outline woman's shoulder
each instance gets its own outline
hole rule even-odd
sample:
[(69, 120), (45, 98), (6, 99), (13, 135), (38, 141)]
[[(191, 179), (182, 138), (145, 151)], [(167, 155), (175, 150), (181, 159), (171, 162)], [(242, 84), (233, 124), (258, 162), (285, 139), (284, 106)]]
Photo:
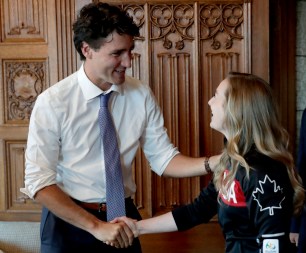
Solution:
[(248, 164), (252, 169), (257, 171), (260, 172), (264, 171), (265, 172), (270, 171), (274, 171), (274, 170), (278, 171), (282, 170), (286, 171), (286, 166), (282, 162), (277, 160), (262, 153), (261, 153), (255, 149), (252, 149), (251, 151), (246, 154), (245, 159)]
[(245, 158), (249, 166), (250, 166), (249, 177), (246, 176), (246, 170), (243, 168), (240, 169), (240, 179), (237, 179), (243, 184), (246, 189), (251, 190), (264, 188), (268, 188), (272, 190), (275, 189), (284, 189), (284, 195), (288, 189), (288, 193), (291, 192), (291, 185), (286, 165), (281, 162), (270, 157), (255, 150), (248, 154)]
[(237, 175), (240, 180), (243, 180), (248, 185), (252, 182), (252, 184), (257, 185), (259, 181), (267, 181), (267, 180), (280, 182), (282, 184), (287, 184), (289, 181), (289, 177), (287, 171), (287, 167), (283, 163), (268, 156), (259, 152), (255, 148), (249, 152), (244, 157), (250, 168), (249, 177), (245, 176), (247, 175), (245, 168), (241, 166)]

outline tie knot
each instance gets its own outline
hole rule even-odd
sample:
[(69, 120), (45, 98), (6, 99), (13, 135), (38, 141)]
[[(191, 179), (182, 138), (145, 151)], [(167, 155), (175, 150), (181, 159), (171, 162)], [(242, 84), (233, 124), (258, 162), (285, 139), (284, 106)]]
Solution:
[(101, 94), (100, 97), (100, 107), (108, 107), (108, 102), (112, 92), (107, 93), (109, 94)]

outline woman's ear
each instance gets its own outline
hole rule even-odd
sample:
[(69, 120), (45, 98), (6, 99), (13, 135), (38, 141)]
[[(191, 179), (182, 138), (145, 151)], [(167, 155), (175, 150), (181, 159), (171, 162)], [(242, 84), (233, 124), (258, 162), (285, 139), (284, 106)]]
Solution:
[(82, 53), (86, 59), (91, 59), (92, 55), (92, 50), (88, 43), (84, 42), (83, 41), (81, 49)]

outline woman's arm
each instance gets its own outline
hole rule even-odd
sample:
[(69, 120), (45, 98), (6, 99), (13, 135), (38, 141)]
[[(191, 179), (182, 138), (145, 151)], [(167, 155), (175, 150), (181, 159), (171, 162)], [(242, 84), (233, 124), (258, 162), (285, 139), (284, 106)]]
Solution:
[(178, 229), (175, 222), (173, 217), (172, 212), (168, 212), (168, 213), (155, 217), (149, 219), (141, 220), (137, 222), (136, 221), (136, 225), (139, 235), (151, 233), (159, 233), (177, 231)]
[(175, 209), (171, 212), (158, 216), (140, 221), (132, 220), (126, 217), (122, 217), (115, 220), (112, 222), (124, 221), (130, 228), (133, 232), (135, 237), (143, 234), (156, 233), (160, 233), (186, 230), (202, 223), (208, 222), (217, 212), (217, 208), (218, 204), (217, 199), (217, 192), (215, 189), (214, 185), (211, 181), (208, 186), (201, 191), (199, 195), (191, 204), (179, 207)]
[(112, 223), (122, 222), (122, 221), (126, 223), (133, 232), (135, 237), (137, 237), (144, 234), (157, 233), (170, 232), (179, 230), (178, 229), (175, 222), (171, 211), (162, 215), (147, 219), (138, 221), (137, 220), (133, 220), (127, 217), (119, 217), (112, 221)]

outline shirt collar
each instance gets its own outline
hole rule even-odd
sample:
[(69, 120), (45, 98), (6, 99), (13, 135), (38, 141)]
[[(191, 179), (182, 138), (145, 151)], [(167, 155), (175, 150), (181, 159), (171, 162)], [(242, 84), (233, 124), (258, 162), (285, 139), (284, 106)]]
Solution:
[(104, 93), (109, 93), (110, 91), (114, 91), (120, 93), (118, 94), (123, 94), (123, 89), (122, 85), (118, 85), (112, 84), (112, 85), (109, 90), (105, 91), (102, 90), (97, 86), (89, 80), (84, 70), (84, 64), (82, 64), (82, 65), (78, 72), (78, 82), (82, 91), (83, 94), (86, 100), (89, 100), (94, 98)]

